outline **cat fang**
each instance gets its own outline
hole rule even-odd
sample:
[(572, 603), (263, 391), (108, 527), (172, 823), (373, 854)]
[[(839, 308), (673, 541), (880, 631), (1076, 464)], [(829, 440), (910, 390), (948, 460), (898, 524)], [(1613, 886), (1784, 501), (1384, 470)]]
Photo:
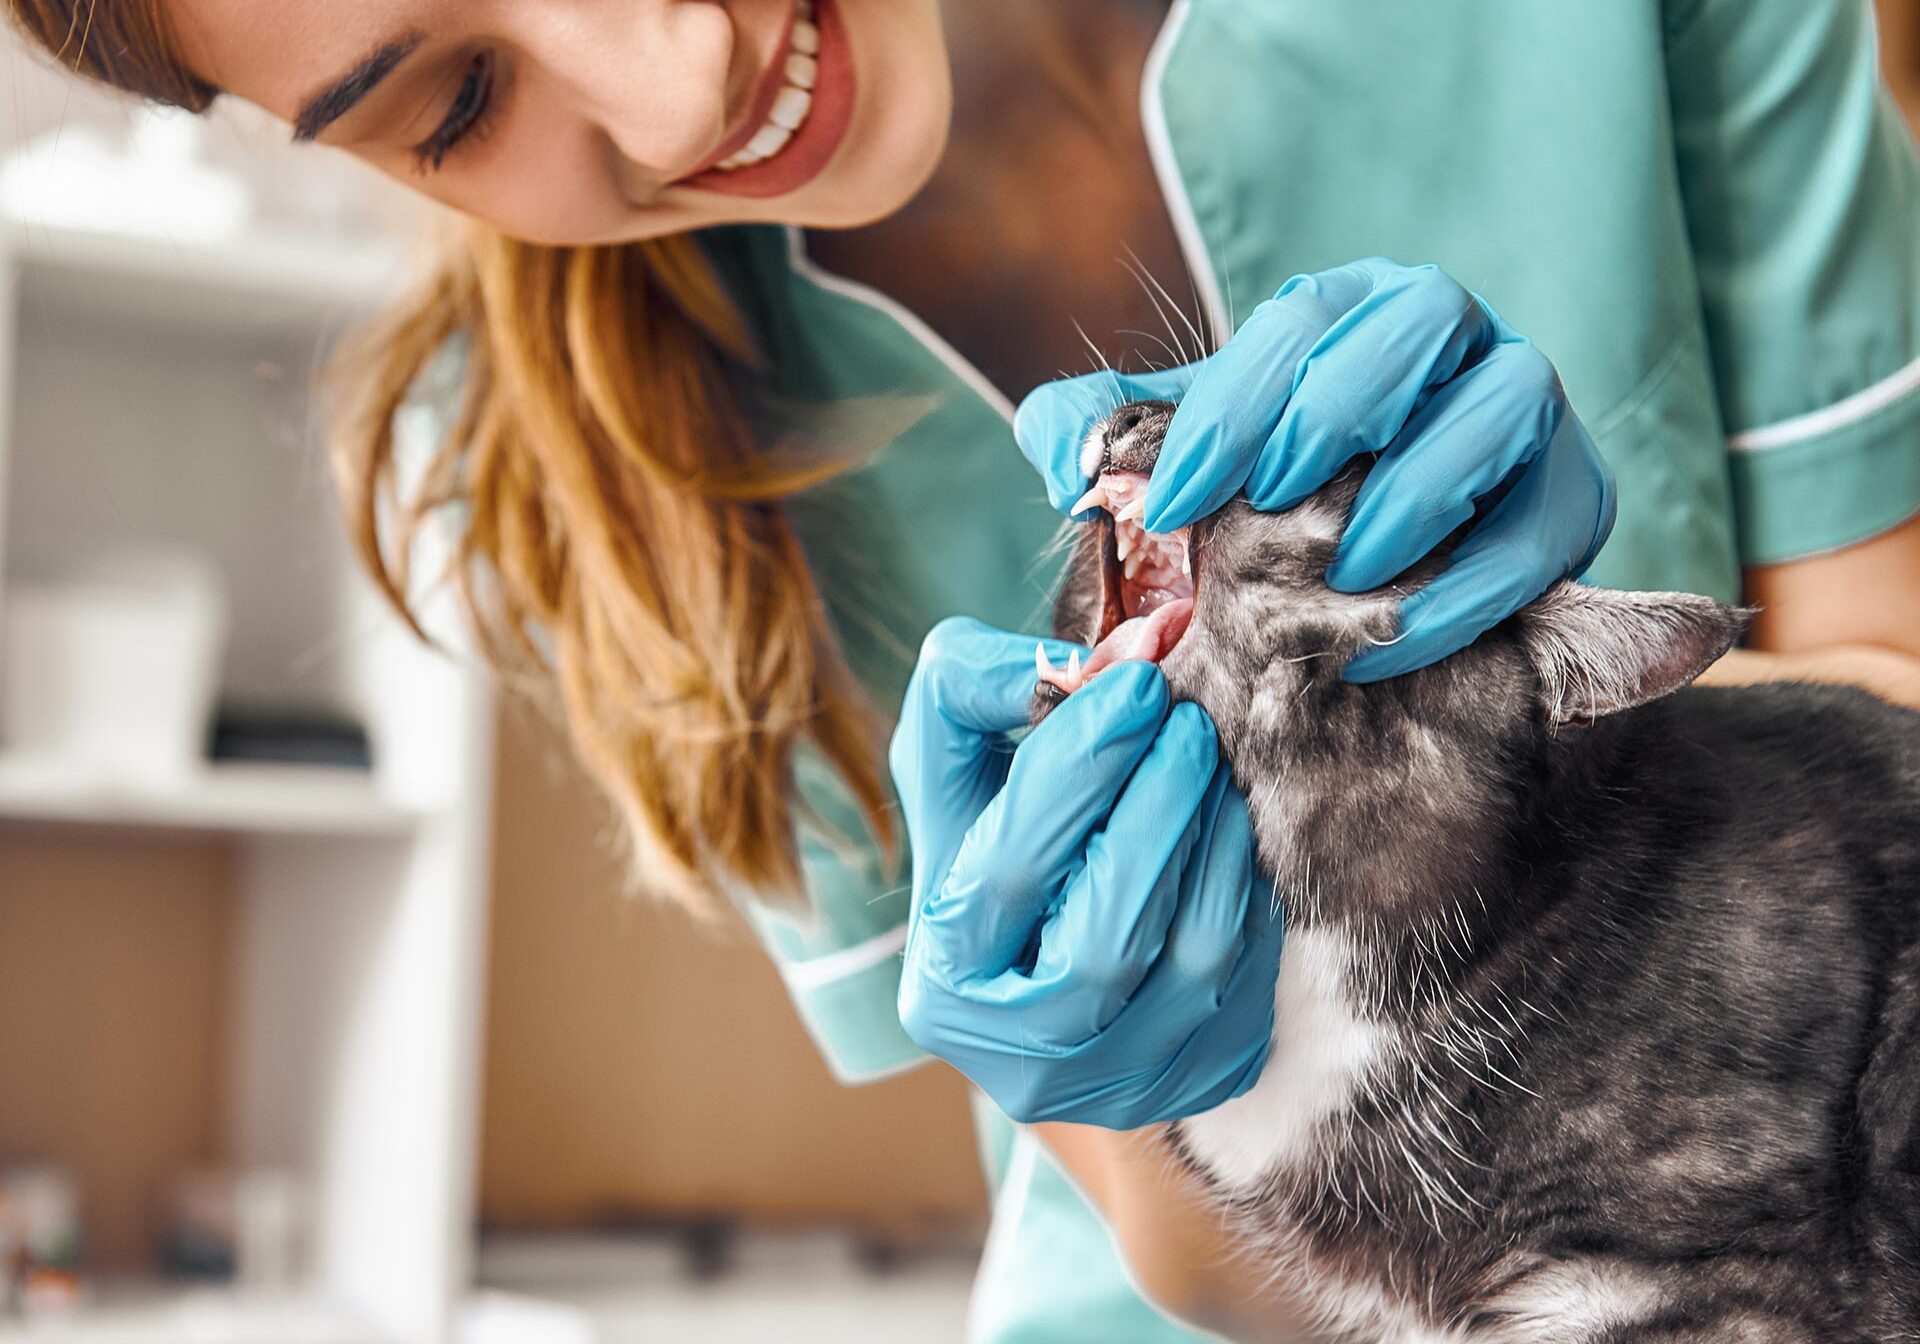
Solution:
[(1159, 663), (1175, 649), (1190, 624), (1196, 590), (1194, 529), (1188, 526), (1166, 534), (1148, 533), (1141, 523), (1149, 474), (1139, 471), (1104, 469), (1092, 487), (1071, 508), (1074, 515), (1095, 508), (1103, 558), (1103, 613), (1094, 650), (1083, 666), (1076, 649), (1065, 668), (1054, 667), (1041, 644), (1036, 646), (1037, 693), (1057, 703), (1111, 666), (1126, 660)]

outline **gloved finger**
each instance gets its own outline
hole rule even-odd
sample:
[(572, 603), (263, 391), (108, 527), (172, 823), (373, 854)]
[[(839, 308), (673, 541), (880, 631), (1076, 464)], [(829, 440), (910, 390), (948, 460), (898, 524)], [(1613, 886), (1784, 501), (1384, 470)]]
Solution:
[[(913, 847), (916, 875), (944, 873), (965, 832), (1000, 787), (1010, 750), (1003, 734), (1025, 725), (1035, 682), (1035, 639), (1002, 632), (970, 618), (952, 618), (939, 623), (923, 642), (921, 657), (911, 678), (888, 757)], [(1058, 641), (1042, 641), (1057, 666), (1076, 646)]]
[(1016, 439), (1024, 455), (1044, 479), (1051, 506), (1063, 513), (1086, 492), (1091, 474), (1082, 452), (1092, 425), (1129, 402), (1144, 400), (1180, 400), (1192, 379), (1192, 369), (1184, 367), (1135, 375), (1106, 370), (1043, 384), (1031, 391), (1017, 409), (1014, 424)]
[(1220, 761), (1217, 736), (1209, 717), (1196, 704), (1175, 704), (1157, 738), (1134, 772), (1102, 828), (1090, 838), (1083, 867), (1070, 879), (1058, 909), (1044, 924), (1033, 969), (1006, 987), (1031, 1009), (1024, 1019), (1046, 1038), (1061, 1043), (1085, 1042), (1109, 1026), (1166, 949), (1196, 842), (1212, 830), (1203, 814)]
[(1331, 328), (1311, 353), (1273, 436), (1258, 457), (1244, 489), (1254, 508), (1271, 511), (1292, 507), (1320, 489), (1357, 455), (1384, 451), (1396, 439), (1427, 395), (1496, 349), (1502, 328), (1489, 309), (1443, 272), (1431, 266), (1406, 270), (1384, 280)]
[(1091, 1122), (1122, 1131), (1197, 1114), (1240, 1094), (1256, 1080), (1271, 1048), (1275, 1010), (1275, 989), (1284, 928), (1271, 883), (1258, 872), (1254, 839), (1246, 805), (1223, 764), (1202, 814), (1211, 820), (1211, 830), (1194, 844), (1194, 861), (1183, 876), (1181, 905), (1161, 958), (1102, 1040), (1124, 1041), (1133, 1067), (1118, 1074), (1100, 1095), (1104, 1113)]
[(1161, 953), (1125, 1009), (1123, 1027), (1144, 1058), (1170, 1060), (1192, 1034), (1219, 1012), (1247, 940), (1249, 903), (1257, 892), (1264, 913), (1269, 885), (1258, 876), (1254, 839), (1244, 797), (1239, 793), (1224, 762), (1218, 762), (1206, 786), (1205, 795), (1190, 827), (1191, 839), (1179, 877), (1179, 898)]
[[(1370, 471), (1357, 496), (1341, 542), (1327, 576), (1331, 587), (1357, 593), (1386, 584), (1472, 518), (1477, 502), (1546, 450), (1569, 412), (1551, 363), (1530, 344), (1501, 345), (1429, 399)], [(1592, 515), (1582, 520), (1582, 541), (1591, 535)]]
[[(1401, 603), (1400, 632), (1395, 641), (1365, 651), (1348, 664), (1342, 675), (1351, 682), (1377, 681), (1425, 666), (1461, 649), (1590, 561), (1612, 526), (1614, 508), (1610, 473), (1597, 480), (1580, 455), (1549, 450), (1524, 469), (1512, 489), (1465, 538), (1439, 576)], [(1561, 522), (1555, 499), (1572, 495), (1585, 516), (1600, 515), (1593, 524), (1569, 530)], [(1596, 507), (1589, 498), (1596, 492), (1605, 496)]]
[[(1275, 1029), (1286, 925), (1277, 894), (1269, 881), (1259, 879), (1248, 905), (1241, 954), (1222, 996), (1221, 1008), (1197, 1036), (1187, 1055), (1205, 1052), (1222, 1062), (1211, 1096), (1214, 1105), (1245, 1093), (1258, 1079), (1269, 1056)], [(1240, 1050), (1232, 1053), (1219, 1049), (1215, 1042), (1198, 1039), (1214, 1031), (1231, 1031)]]
[(1019, 963), (1039, 932), (1039, 926), (1084, 858), (1092, 835), (1105, 823), (1128, 781), (1159, 735), (1169, 710), (1169, 691), (1158, 668), (1142, 661), (1118, 664), (1073, 693), (1015, 751), (1004, 787), (988, 803), (960, 845), (944, 883), (926, 899), (918, 921), (918, 934), (927, 940), (930, 963), (956, 985), (980, 986)]
[(1371, 259), (1317, 274), (1292, 277), (1271, 299), (1260, 305), (1222, 349), (1201, 363), (1169, 426), (1148, 489), (1143, 523), (1151, 531), (1171, 531), (1212, 513), (1241, 490), (1281, 418), (1307, 356), (1329, 329), (1388, 277), (1400, 271), (1393, 263)]

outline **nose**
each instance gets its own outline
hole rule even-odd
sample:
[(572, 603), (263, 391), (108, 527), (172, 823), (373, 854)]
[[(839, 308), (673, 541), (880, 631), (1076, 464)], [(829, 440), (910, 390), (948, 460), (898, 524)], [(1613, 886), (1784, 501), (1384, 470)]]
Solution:
[(1170, 401), (1139, 401), (1123, 405), (1112, 412), (1103, 425), (1102, 438), (1103, 456), (1117, 468), (1131, 470), (1150, 470), (1157, 458), (1160, 445), (1176, 407)]
[(526, 3), (515, 5), (526, 28), (521, 40), (595, 132), (643, 175), (665, 182), (685, 175), (708, 155), (726, 131), (735, 34), (727, 8), (710, 0), (580, 0), (576, 3)]

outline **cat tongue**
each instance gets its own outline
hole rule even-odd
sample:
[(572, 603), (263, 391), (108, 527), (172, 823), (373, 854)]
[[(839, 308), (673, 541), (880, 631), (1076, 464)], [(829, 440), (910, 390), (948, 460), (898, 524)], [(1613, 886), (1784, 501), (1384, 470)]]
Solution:
[(1165, 602), (1144, 615), (1131, 618), (1117, 625), (1095, 648), (1084, 669), (1085, 676), (1091, 676), (1117, 662), (1135, 660), (1159, 663), (1183, 636), (1192, 617), (1193, 603), (1190, 598), (1175, 598)]

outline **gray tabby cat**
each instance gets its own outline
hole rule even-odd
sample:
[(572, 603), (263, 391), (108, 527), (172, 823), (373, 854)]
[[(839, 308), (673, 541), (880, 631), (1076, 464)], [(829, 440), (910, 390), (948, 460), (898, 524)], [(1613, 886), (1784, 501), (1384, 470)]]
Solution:
[(1172, 407), (1125, 406), (1092, 433), (1086, 460), (1097, 520), (1081, 529), (1055, 621), (1060, 636), (1101, 645), (1086, 667), (1042, 668), (1035, 718), (1118, 657), (1148, 657), (1216, 722), (1288, 921), (1270, 1062), (1250, 1093), (1170, 1129), (1174, 1150), (1199, 1173), (1275, 1276), (1307, 1290), (1329, 1335), (1358, 1341), (1920, 1341), (1920, 717), (1845, 688), (1681, 689), (1737, 639), (1745, 614), (1698, 596), (1620, 593), (1564, 583), (1468, 649), (1430, 669), (1374, 686), (1341, 681), (1345, 660), (1395, 629), (1390, 594), (1340, 595), (1323, 581), (1360, 478), (1354, 471), (1290, 513), (1258, 515), (1240, 500), (1172, 539), (1146, 537), (1134, 520)]

